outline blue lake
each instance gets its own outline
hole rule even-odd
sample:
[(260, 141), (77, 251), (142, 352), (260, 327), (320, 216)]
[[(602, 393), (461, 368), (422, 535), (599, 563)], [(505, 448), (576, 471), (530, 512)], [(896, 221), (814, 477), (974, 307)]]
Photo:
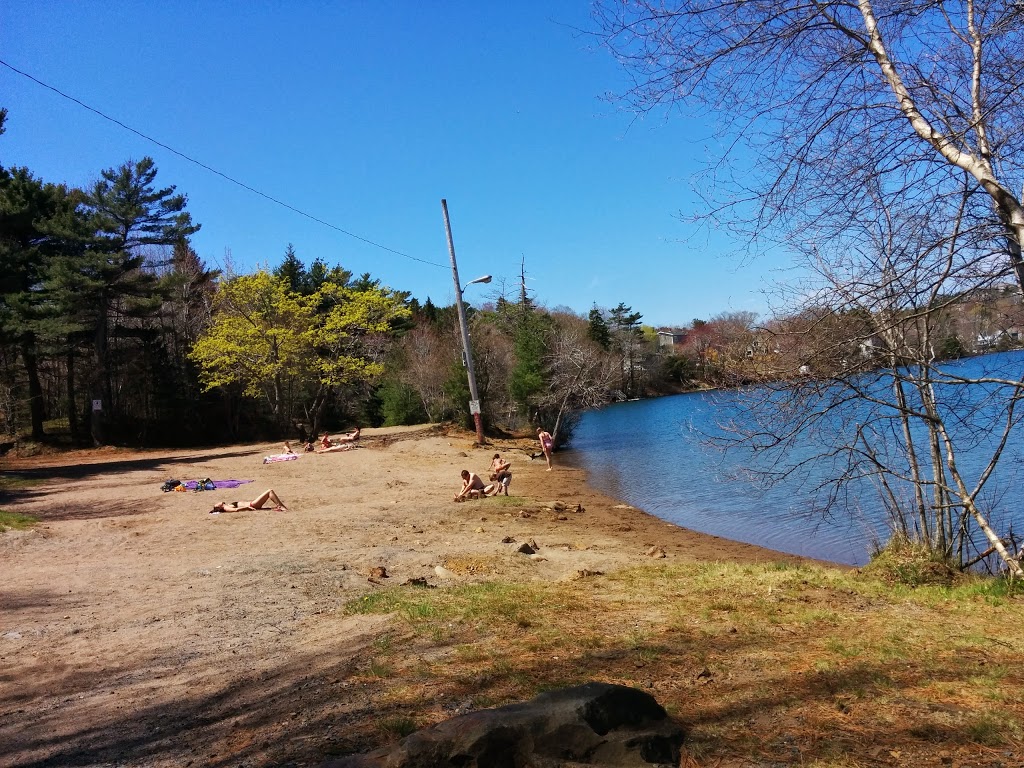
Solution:
[[(669, 522), (691, 529), (798, 555), (854, 565), (866, 564), (873, 542), (888, 539), (887, 518), (876, 490), (868, 480), (853, 484), (826, 517), (821, 511), (821, 498), (809, 490), (815, 483), (790, 479), (766, 489), (743, 476), (749, 461), (741, 452), (723, 453), (707, 444), (706, 437), (739, 412), (741, 394), (723, 391), (672, 396), (617, 404), (585, 413), (574, 435), (570, 450), (556, 457), (588, 470), (591, 486)], [(1001, 535), (1010, 527), (1024, 532), (1024, 511), (1018, 510), (1015, 497), (1024, 465), (1024, 430), (1016, 429), (1003, 455), (998, 472), (985, 488), (990, 522)], [(967, 375), (995, 368), (1005, 375), (1020, 376), (1024, 369), (1024, 351), (968, 359), (948, 366)], [(988, 433), (980, 429), (976, 457), (969, 451), (958, 459), (961, 469), (971, 480), (981, 469)]]

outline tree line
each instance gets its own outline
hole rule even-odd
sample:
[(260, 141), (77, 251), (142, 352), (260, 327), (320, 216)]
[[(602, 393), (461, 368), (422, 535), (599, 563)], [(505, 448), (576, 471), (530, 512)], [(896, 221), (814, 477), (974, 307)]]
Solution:
[[(318, 258), (306, 265), (290, 244), (276, 267), (246, 274), (210, 269), (189, 244), (199, 227), (187, 210), (187, 196), (157, 182), (157, 166), (149, 157), (100, 172), (98, 181), (83, 190), (39, 179), (28, 168), (0, 166), (0, 410), (5, 434), (41, 441), (67, 435), (75, 444), (190, 444), (273, 437), (301, 437), (346, 424), (399, 424), (468, 419), (469, 394), (455, 307), (439, 307), (383, 285), (369, 274), (358, 275)], [(542, 308), (526, 290), (524, 278), (510, 296), (498, 293), (468, 313), (485, 424), (491, 431), (515, 431), (540, 424), (565, 443), (581, 410), (607, 402), (684, 389), (720, 376), (706, 344), (687, 349), (660, 346), (656, 330), (641, 323), (642, 314), (623, 304), (605, 311), (594, 306), (587, 317)], [(701, 324), (705, 340), (730, 324), (723, 319)], [(0, 110), (0, 133), (7, 114)]]

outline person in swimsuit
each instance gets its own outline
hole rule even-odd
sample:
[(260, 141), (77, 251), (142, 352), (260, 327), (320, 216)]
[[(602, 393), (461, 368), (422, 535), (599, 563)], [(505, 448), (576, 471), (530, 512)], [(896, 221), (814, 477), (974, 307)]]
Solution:
[(508, 468), (500, 471), (492, 473), (489, 479), (497, 485), (497, 488), (494, 495), (500, 495), (503, 491), (505, 496), (508, 496), (508, 488), (512, 479), (512, 475)]
[(492, 473), (499, 473), (507, 471), (510, 469), (511, 464), (502, 459), (498, 453), (495, 453), (493, 457), (490, 469)]
[(209, 514), (216, 514), (261, 509), (269, 501), (273, 502), (274, 506), (274, 511), (287, 511), (289, 510), (273, 489), (268, 489), (257, 497), (251, 501), (222, 502), (216, 503)]
[(357, 426), (353, 431), (338, 438), (338, 443), (347, 443), (351, 444), (356, 442), (360, 439), (361, 428)]
[(456, 494), (453, 501), (460, 502), (470, 498), (478, 499), (486, 496), (495, 495), (500, 487), (500, 485), (496, 484), (485, 485), (479, 475), (462, 469), (461, 474), (463, 482), (460, 492)]
[(355, 443), (359, 440), (360, 432), (358, 426), (354, 431), (341, 436), (336, 441), (332, 441), (326, 432), (320, 443), (320, 449), (316, 452), (321, 453), (334, 452), (351, 450), (357, 447)]
[(541, 449), (545, 457), (547, 464), (547, 470), (551, 471), (552, 467), (551, 460), (551, 454), (553, 447), (553, 439), (551, 434), (539, 427), (537, 431), (538, 440), (540, 441)]

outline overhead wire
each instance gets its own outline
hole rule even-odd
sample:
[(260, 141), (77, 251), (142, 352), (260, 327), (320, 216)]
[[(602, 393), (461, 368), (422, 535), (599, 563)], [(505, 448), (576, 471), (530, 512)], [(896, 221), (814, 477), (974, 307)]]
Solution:
[(300, 215), (329, 228), (374, 247), (411, 260), (437, 267), (447, 268), (447, 266), (394, 249), (354, 233), (306, 212), (226, 174), (152, 137), (97, 109), (0, 59), (0, 64), (16, 73), (136, 135), (248, 191)]

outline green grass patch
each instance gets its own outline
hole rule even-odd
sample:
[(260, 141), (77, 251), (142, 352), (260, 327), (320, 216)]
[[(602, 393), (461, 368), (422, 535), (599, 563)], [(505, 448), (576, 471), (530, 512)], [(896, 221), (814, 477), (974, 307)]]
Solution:
[(392, 737), (403, 738), (411, 734), (417, 730), (415, 719), (405, 716), (388, 716), (381, 719), (378, 723), (378, 729), (383, 733)]
[(30, 478), (14, 473), (0, 473), (0, 492), (9, 491), (16, 491), (26, 489), (32, 487), (41, 483), (42, 481), (34, 478)]
[(10, 530), (27, 529), (31, 527), (39, 520), (32, 516), (18, 513), (14, 513), (0, 510), (0, 533)]
[(345, 607), (345, 612), (351, 614), (374, 614), (395, 613), (413, 625), (426, 629), (439, 623), (454, 623), (484, 626), (512, 625), (521, 628), (531, 627), (531, 617), (541, 610), (553, 608), (552, 601), (558, 590), (535, 585), (489, 582), (479, 584), (461, 585), (444, 589), (428, 590), (412, 586), (388, 588), (349, 602)]

